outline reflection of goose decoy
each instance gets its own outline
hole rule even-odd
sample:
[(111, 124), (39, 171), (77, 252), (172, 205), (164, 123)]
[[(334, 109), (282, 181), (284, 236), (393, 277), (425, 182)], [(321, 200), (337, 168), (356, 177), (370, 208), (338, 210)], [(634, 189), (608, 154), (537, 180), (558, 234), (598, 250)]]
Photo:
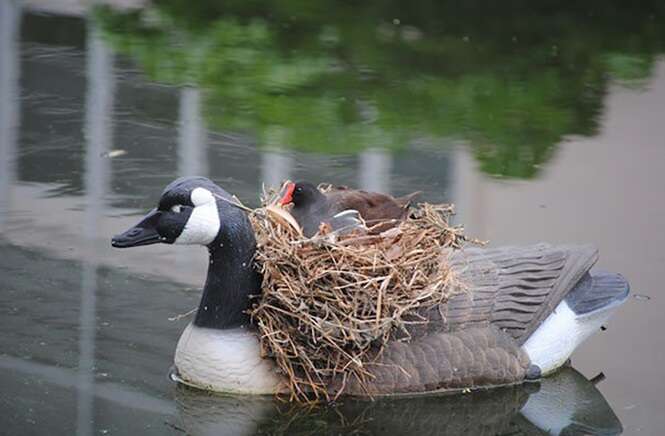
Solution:
[[(628, 285), (619, 274), (590, 274), (589, 270), (597, 258), (596, 250), (586, 246), (563, 246), (538, 245), (494, 249), (472, 248), (448, 253), (450, 266), (470, 291), (458, 294), (423, 315), (431, 322), (413, 331), (411, 342), (392, 341), (386, 346), (376, 366), (367, 366), (374, 376), (368, 386), (370, 394), (385, 395), (448, 391), (512, 384), (553, 372), (563, 364), (578, 345), (601, 326), (627, 297)], [(260, 293), (261, 280), (252, 263), (255, 250), (255, 237), (245, 212), (231, 204), (235, 200), (226, 192), (206, 178), (180, 178), (166, 187), (157, 209), (150, 212), (138, 225), (112, 240), (115, 247), (129, 247), (156, 243), (197, 244), (208, 246), (210, 257), (208, 275), (195, 319), (184, 331), (177, 346), (175, 359), (179, 380), (193, 386), (216, 391), (250, 393), (275, 393), (283, 390), (284, 385), (272, 361), (261, 357), (257, 338), (246, 315), (250, 296)], [(364, 396), (368, 393), (351, 380), (346, 387), (346, 393)], [(330, 390), (334, 393), (339, 386), (333, 383)]]
[(278, 409), (274, 399), (267, 396), (234, 396), (213, 394), (180, 385), (176, 391), (176, 403), (180, 420), (175, 426), (184, 430), (185, 434), (193, 436), (235, 436), (254, 435), (266, 420), (274, 417)]
[(283, 194), (280, 200), (281, 205), (293, 204), (291, 213), (302, 229), (305, 236), (311, 237), (317, 232), (322, 223), (328, 224), (335, 230), (352, 223), (352, 215), (348, 211), (356, 211), (367, 224), (371, 228), (376, 225), (373, 231), (381, 231), (386, 230), (405, 218), (410, 204), (419, 193), (416, 192), (403, 197), (395, 198), (385, 194), (351, 189), (344, 187), (332, 187), (329, 191), (324, 193), (311, 183), (305, 182), (290, 182), (285, 185)]
[(587, 380), (582, 374), (571, 368), (565, 368), (553, 377), (547, 378), (541, 381), (539, 390), (530, 396), (521, 413), (529, 422), (548, 434), (555, 435), (617, 435), (622, 433), (623, 429), (620, 421), (596, 386), (594, 381)]
[(459, 396), (434, 396), (397, 399), (383, 399), (372, 402), (348, 399), (337, 404), (312, 411), (279, 402), (266, 397), (215, 395), (184, 387), (178, 389), (176, 395), (180, 420), (179, 425), (191, 436), (218, 435), (281, 434), (398, 434), (436, 435), (440, 434), (489, 435), (616, 435), (622, 432), (621, 423), (596, 387), (573, 368), (565, 368), (554, 376), (537, 383), (510, 387)]

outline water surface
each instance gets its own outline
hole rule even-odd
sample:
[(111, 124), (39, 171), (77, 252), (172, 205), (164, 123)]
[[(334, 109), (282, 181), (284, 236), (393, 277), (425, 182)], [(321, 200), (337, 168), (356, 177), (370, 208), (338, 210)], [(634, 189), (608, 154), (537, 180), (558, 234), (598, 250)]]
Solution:
[[(288, 1), (265, 8), (251, 1), (223, 7), (216, 3), (169, 0), (153, 5), (128, 1), (88, 9), (71, 4), (7, 1), (0, 3), (0, 278), (1, 432), (8, 434), (311, 434), (352, 432), (364, 434), (617, 434), (660, 434), (665, 426), (665, 338), (658, 333), (665, 308), (659, 289), (664, 256), (665, 122), (665, 12), (659, 1), (628, 7), (615, 2), (512, 3), (510, 8), (473, 3), (321, 2), (311, 5)], [(156, 201), (162, 188), (175, 177), (189, 174), (207, 175), (248, 204), (256, 206), (261, 186), (288, 178), (332, 182), (398, 194), (421, 190), (427, 201), (453, 201), (468, 232), (495, 245), (544, 242), (594, 243), (602, 253), (597, 267), (622, 272), (630, 280), (634, 295), (603, 331), (573, 354), (573, 368), (539, 384), (457, 397), (423, 398), (372, 403), (348, 401), (312, 413), (264, 398), (219, 397), (177, 387), (166, 378), (177, 339), (189, 318), (171, 320), (197, 305), (206, 263), (203, 249), (155, 246), (120, 252), (109, 247), (110, 236), (127, 228)]]

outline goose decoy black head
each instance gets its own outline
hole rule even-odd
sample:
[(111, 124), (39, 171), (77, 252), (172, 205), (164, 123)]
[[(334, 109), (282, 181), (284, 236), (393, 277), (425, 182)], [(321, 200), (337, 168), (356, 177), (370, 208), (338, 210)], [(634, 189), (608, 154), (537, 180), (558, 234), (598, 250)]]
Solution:
[(234, 206), (228, 202), (233, 201), (231, 196), (207, 178), (201, 177), (183, 177), (172, 182), (163, 191), (156, 208), (151, 210), (138, 224), (119, 235), (113, 236), (112, 245), (118, 248), (124, 248), (163, 243), (169, 244), (208, 245), (214, 241), (223, 227), (220, 217), (224, 216), (226, 222), (241, 219), (242, 213), (234, 210)]
[(182, 177), (169, 184), (163, 191), (156, 208), (152, 210), (135, 226), (112, 238), (112, 246), (119, 248), (135, 247), (159, 243), (207, 246), (210, 258), (208, 273), (199, 308), (194, 322), (196, 326), (220, 329), (243, 325), (249, 322), (246, 312), (250, 295), (259, 295), (261, 279), (253, 264), (256, 243), (253, 230), (245, 211), (238, 207), (236, 199), (209, 179), (202, 177)]

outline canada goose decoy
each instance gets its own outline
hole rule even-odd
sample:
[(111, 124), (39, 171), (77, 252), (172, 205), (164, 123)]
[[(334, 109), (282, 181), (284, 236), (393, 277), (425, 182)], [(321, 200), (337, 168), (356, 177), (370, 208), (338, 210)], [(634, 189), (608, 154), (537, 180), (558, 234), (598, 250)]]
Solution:
[[(390, 341), (376, 364), (366, 367), (374, 375), (366, 391), (352, 382), (347, 384), (344, 392), (353, 395), (390, 395), (448, 391), (514, 384), (552, 373), (566, 361), (577, 346), (599, 328), (628, 297), (629, 285), (619, 273), (589, 273), (597, 258), (597, 250), (588, 246), (555, 246), (540, 244), (526, 247), (470, 248), (443, 253), (468, 291), (457, 294), (441, 305), (423, 313), (430, 322), (414, 325), (410, 342)], [(113, 246), (122, 248), (159, 243), (204, 245), (210, 252), (208, 273), (195, 319), (184, 330), (175, 352), (175, 378), (186, 384), (211, 391), (263, 394), (284, 392), (285, 385), (273, 362), (261, 357), (258, 337), (246, 314), (250, 296), (260, 293), (261, 279), (252, 264), (255, 247), (254, 233), (245, 212), (233, 205), (232, 196), (205, 177), (179, 178), (166, 187), (156, 207), (134, 227), (112, 239)], [(333, 393), (341, 387), (333, 382), (330, 387)]]
[(311, 183), (305, 182), (290, 182), (285, 186), (283, 195), (280, 200), (280, 205), (294, 204), (290, 212), (301, 227), (305, 236), (311, 237), (318, 231), (321, 223), (328, 223), (334, 229), (344, 226), (349, 220), (346, 211), (357, 211), (370, 228), (379, 223), (384, 223), (372, 230), (378, 232), (383, 231), (395, 225), (396, 222), (405, 218), (410, 204), (419, 192), (413, 193), (403, 197), (395, 198), (384, 194), (351, 189), (344, 187), (334, 187), (329, 191), (324, 193)]

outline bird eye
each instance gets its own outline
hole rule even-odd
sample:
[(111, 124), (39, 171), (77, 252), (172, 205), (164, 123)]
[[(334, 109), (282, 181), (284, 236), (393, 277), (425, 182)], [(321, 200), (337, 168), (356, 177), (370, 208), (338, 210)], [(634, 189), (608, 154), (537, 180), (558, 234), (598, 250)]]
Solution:
[(302, 187), (298, 187), (294, 190), (297, 192), (302, 192)]
[(180, 213), (182, 209), (182, 206), (178, 204), (171, 206), (171, 211), (175, 213)]

